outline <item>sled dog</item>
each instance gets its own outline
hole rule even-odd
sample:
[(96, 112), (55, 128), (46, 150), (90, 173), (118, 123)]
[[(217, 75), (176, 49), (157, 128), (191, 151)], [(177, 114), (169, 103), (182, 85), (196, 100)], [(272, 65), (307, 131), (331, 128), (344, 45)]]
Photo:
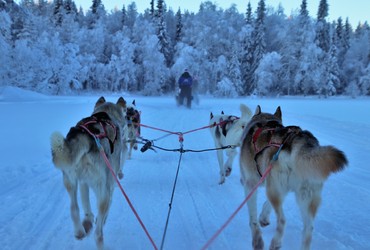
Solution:
[(127, 105), (126, 117), (128, 130), (128, 136), (127, 140), (129, 143), (128, 159), (131, 159), (132, 153), (132, 149), (137, 150), (138, 148), (137, 142), (137, 138), (140, 137), (140, 131), (141, 115), (139, 111), (137, 110), (135, 100), (134, 100), (131, 105)]
[[(116, 175), (123, 163), (122, 156), (127, 147), (123, 140), (122, 130), (126, 124), (125, 115), (126, 102), (121, 96), (118, 100), (116, 104), (108, 102), (102, 96), (96, 103), (92, 115), (79, 121), (76, 126), (72, 127), (65, 138), (58, 132), (54, 132), (51, 136), (51, 146), (52, 160), (56, 168), (60, 169), (63, 174), (63, 181), (71, 201), (71, 216), (74, 228), (74, 234), (77, 239), (81, 239), (90, 233), (94, 222), (94, 215), (91, 210), (89, 195), (90, 188), (95, 192), (98, 210), (96, 220), (95, 238), (98, 248), (103, 248), (103, 226), (106, 221), (111, 203), (115, 183), (114, 179), (101, 154), (94, 138), (98, 139)], [(80, 213), (77, 198), (77, 190), (79, 185), (84, 216), (82, 223), (80, 219)]]
[(275, 212), (277, 220), (277, 228), (270, 244), (270, 249), (280, 249), (286, 221), (282, 207), (285, 196), (291, 191), (295, 193), (297, 203), (301, 211), (303, 226), (301, 249), (310, 249), (314, 219), (321, 201), (321, 192), (325, 181), (331, 173), (342, 171), (348, 163), (344, 153), (332, 146), (320, 146), (319, 142), (311, 133), (296, 126), (283, 127), (282, 122), (282, 113), (279, 106), (273, 114), (261, 112), (261, 107), (257, 106), (255, 113), (246, 127), (243, 136), (240, 152), (240, 161), (241, 181), (244, 187), (245, 194), (248, 195), (257, 184), (261, 177), (268, 167), (273, 167), (264, 182), (268, 199), (265, 203), (258, 221), (256, 204), (257, 194), (253, 194), (247, 202), (249, 213), (253, 249), (264, 249), (264, 244), (260, 227), (269, 225), (269, 215), (272, 207)]
[[(241, 143), (241, 137), (243, 133), (244, 129), (251, 117), (253, 112), (249, 109), (246, 105), (242, 104), (240, 106), (241, 116), (240, 118), (232, 115), (226, 115), (222, 113), (221, 115), (216, 115), (210, 114), (210, 125), (215, 125), (210, 127), (210, 131), (214, 141), (216, 148), (231, 146), (223, 150), (217, 150), (217, 157), (219, 165), (220, 173), (220, 177), (219, 184), (223, 184), (225, 182), (225, 178), (231, 174), (233, 161), (237, 153), (236, 147), (239, 147)], [(224, 162), (224, 150), (228, 158), (226, 162)]]

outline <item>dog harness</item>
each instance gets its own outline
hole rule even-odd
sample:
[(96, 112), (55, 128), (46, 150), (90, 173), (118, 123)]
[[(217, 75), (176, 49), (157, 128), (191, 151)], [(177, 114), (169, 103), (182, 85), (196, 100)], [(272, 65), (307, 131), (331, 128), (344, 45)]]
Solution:
[(229, 123), (232, 123), (237, 120), (240, 119), (239, 117), (230, 115), (227, 119), (223, 120), (221, 117), (220, 120), (218, 124), (215, 123), (214, 126), (219, 126), (221, 129), (222, 133), (226, 138), (227, 132), (227, 128), (226, 128)]
[[(89, 134), (95, 139), (100, 139), (107, 138), (109, 142), (111, 154), (113, 153), (114, 149), (114, 144), (117, 139), (117, 128), (112, 122), (109, 116), (106, 112), (98, 112), (89, 117), (83, 119), (76, 125), (81, 128)], [(114, 133), (113, 138), (110, 138), (110, 137), (107, 132), (107, 127), (109, 127), (113, 129)]]
[[(268, 128), (260, 127), (253, 133), (252, 137), (252, 141), (255, 153), (254, 157), (259, 175), (262, 176), (262, 175), (257, 162), (258, 157), (262, 154), (264, 150), (270, 147), (274, 147), (279, 149), (278, 150), (274, 160), (277, 160), (278, 155), (283, 147), (285, 145), (293, 140), (293, 137), (303, 130), (296, 126), (291, 126), (285, 127), (277, 123), (276, 127), (270, 128), (269, 126)], [(257, 146), (257, 142), (262, 133), (266, 133), (267, 131), (269, 139), (268, 143), (267, 144), (260, 148)], [(278, 141), (274, 140), (274, 134), (276, 134), (276, 132), (284, 136), (279, 137)]]

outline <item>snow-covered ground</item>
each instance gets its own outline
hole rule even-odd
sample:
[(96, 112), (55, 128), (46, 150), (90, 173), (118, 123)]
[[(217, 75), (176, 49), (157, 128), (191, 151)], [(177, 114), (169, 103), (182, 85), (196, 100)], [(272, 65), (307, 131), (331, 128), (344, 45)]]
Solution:
[[(52, 166), (49, 142), (49, 135), (56, 130), (66, 134), (71, 126), (82, 118), (90, 115), (98, 95), (66, 97), (51, 97), (12, 88), (4, 88), (0, 90), (1, 137), (0, 150), (1, 157), (0, 166), (0, 244), (2, 249), (71, 249), (95, 249), (93, 234), (81, 241), (75, 240), (69, 210), (69, 198), (63, 186), (61, 172)], [(282, 106), (284, 125), (297, 125), (312, 132), (323, 145), (332, 144), (345, 152), (349, 160), (349, 166), (345, 171), (330, 177), (324, 187), (322, 204), (315, 222), (312, 249), (350, 249), (361, 250), (370, 249), (370, 99), (333, 98), (329, 99), (305, 98), (255, 99), (248, 98), (220, 99), (204, 97), (191, 110), (175, 107), (174, 97), (147, 97), (124, 95), (125, 99), (130, 102), (134, 99), (142, 114), (142, 123), (170, 131), (183, 132), (208, 125), (210, 112), (222, 112), (239, 115), (239, 103), (246, 103), (253, 111), (258, 103), (264, 111), (273, 112), (278, 105)], [(215, 151), (200, 153), (184, 153), (182, 158), (164, 249), (200, 249), (230, 216), (244, 199), (239, 173), (238, 160), (234, 161), (234, 170), (224, 185), (218, 185), (219, 173)], [(161, 243), (174, 181), (180, 154), (171, 152), (135, 151), (132, 159), (127, 161), (124, 168), (125, 176), (121, 183), (158, 247)], [(150, 242), (117, 187), (114, 194), (112, 206), (104, 229), (106, 249), (152, 249)], [(211, 245), (210, 249), (251, 249), (251, 241), (247, 208), (243, 207), (239, 214)], [(299, 212), (293, 195), (289, 195), (284, 205), (287, 223), (282, 249), (299, 249), (300, 239), (302, 225)], [(184, 149), (204, 149), (214, 147), (208, 129), (184, 135)], [(179, 148), (178, 136), (169, 136), (155, 142), (155, 145), (168, 148)], [(148, 139), (155, 139), (163, 136), (164, 132), (143, 128), (142, 136)], [(263, 230), (266, 248), (273, 235), (275, 224), (272, 217), (272, 224)], [(264, 189), (259, 189), (259, 206), (264, 200)], [(107, 95), (107, 100), (116, 101), (119, 95)]]

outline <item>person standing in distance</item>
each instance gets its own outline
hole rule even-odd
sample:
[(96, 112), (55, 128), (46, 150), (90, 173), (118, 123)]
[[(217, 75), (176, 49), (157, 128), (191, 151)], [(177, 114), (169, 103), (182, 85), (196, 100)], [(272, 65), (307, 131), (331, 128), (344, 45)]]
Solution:
[(189, 74), (188, 69), (185, 69), (184, 74), (183, 72), (178, 81), (178, 82), (180, 90), (179, 101), (179, 105), (183, 105), (185, 97), (187, 100), (186, 104), (188, 108), (191, 108), (192, 94), (192, 89), (193, 79), (191, 75)]

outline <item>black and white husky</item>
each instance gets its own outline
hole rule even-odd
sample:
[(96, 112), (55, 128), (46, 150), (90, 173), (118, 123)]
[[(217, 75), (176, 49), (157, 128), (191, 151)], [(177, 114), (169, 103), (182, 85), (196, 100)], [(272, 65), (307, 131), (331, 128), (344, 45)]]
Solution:
[[(220, 173), (220, 177), (219, 184), (223, 184), (225, 182), (225, 178), (231, 174), (233, 161), (237, 153), (236, 147), (239, 147), (241, 144), (241, 138), (245, 127), (251, 118), (252, 112), (246, 105), (242, 104), (240, 105), (241, 117), (239, 117), (232, 115), (226, 115), (222, 113), (221, 115), (213, 115), (211, 112), (210, 119), (210, 125), (215, 125), (210, 127), (210, 131), (214, 141), (216, 148), (220, 148), (230, 146), (230, 147), (223, 150), (217, 150), (217, 157), (219, 165)], [(224, 162), (224, 150), (228, 158), (226, 162)]]
[[(51, 144), (52, 160), (56, 168), (62, 171), (64, 185), (70, 197), (71, 203), (71, 217), (73, 222), (75, 238), (81, 239), (91, 232), (94, 222), (94, 215), (92, 212), (89, 197), (89, 187), (93, 190), (96, 196), (98, 209), (96, 220), (95, 238), (98, 248), (103, 248), (103, 226), (106, 221), (111, 203), (115, 183), (114, 178), (102, 156), (97, 142), (99, 142), (105, 154), (108, 159), (115, 174), (119, 172), (123, 162), (123, 156), (127, 150), (127, 145), (123, 141), (123, 131), (126, 124), (125, 114), (126, 102), (122, 97), (118, 99), (117, 103), (106, 102), (103, 96), (96, 103), (92, 115), (79, 121), (76, 126), (72, 127), (65, 138), (60, 132), (54, 132), (51, 136)], [(81, 199), (84, 212), (84, 217), (82, 223), (80, 219), (80, 213), (77, 198), (77, 191), (78, 185), (80, 188)]]

